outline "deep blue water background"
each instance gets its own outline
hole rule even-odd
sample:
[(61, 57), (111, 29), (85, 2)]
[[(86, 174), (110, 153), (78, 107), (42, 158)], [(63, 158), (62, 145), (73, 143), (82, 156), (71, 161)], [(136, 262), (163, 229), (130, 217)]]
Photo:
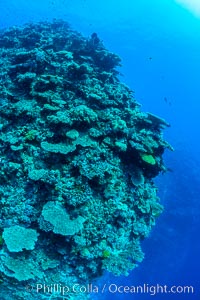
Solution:
[(200, 20), (191, 13), (177, 4), (174, 0), (79, 0), (0, 0), (0, 27), (23, 24), (28, 21), (38, 21), (46, 19), (61, 18), (71, 23), (72, 27), (87, 36), (96, 31), (107, 48), (121, 56), (123, 65), (121, 71), (124, 76), (120, 78), (135, 91), (135, 97), (142, 105), (142, 109), (159, 115), (171, 123), (171, 128), (165, 132), (165, 138), (175, 147), (175, 153), (165, 153), (165, 163), (172, 171), (156, 179), (159, 189), (159, 195), (165, 207), (165, 211), (157, 221), (157, 224), (150, 237), (143, 242), (143, 249), (146, 254), (145, 261), (127, 277), (115, 278), (108, 274), (103, 278), (101, 283), (113, 283), (127, 285), (145, 284), (193, 285), (195, 289), (195, 294), (185, 295), (163, 295), (151, 296), (147, 294), (137, 295), (99, 294), (97, 299), (140, 299), (147, 300), (152, 298), (161, 299), (200, 299), (200, 242), (199, 238), (200, 226), (200, 153), (199, 149), (200, 109)]

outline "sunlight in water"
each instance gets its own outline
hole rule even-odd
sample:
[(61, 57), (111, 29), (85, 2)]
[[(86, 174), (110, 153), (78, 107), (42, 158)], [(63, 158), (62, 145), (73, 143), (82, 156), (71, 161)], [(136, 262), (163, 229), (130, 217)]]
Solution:
[(191, 12), (200, 17), (200, 0), (176, 0), (176, 2), (182, 5), (186, 8), (190, 10)]

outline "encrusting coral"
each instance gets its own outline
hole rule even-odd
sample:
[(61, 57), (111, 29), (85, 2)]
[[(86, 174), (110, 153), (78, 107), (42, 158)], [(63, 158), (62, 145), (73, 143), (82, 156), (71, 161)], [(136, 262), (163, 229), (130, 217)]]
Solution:
[[(49, 299), (51, 294), (28, 292), (24, 290), (24, 282), (33, 285), (40, 281), (51, 284), (58, 283), (69, 286), (76, 282), (84, 283), (92, 281), (101, 276), (105, 269), (117, 275), (127, 275), (143, 258), (140, 241), (148, 235), (157, 217), (163, 209), (156, 194), (156, 189), (152, 179), (165, 169), (162, 157), (164, 150), (172, 147), (162, 138), (162, 129), (168, 125), (164, 120), (149, 113), (143, 113), (128, 87), (120, 82), (116, 68), (120, 63), (120, 58), (106, 49), (95, 33), (89, 38), (85, 38), (62, 21), (52, 21), (26, 25), (22, 27), (13, 27), (0, 32), (0, 62), (1, 66), (0, 81), (0, 143), (1, 151), (0, 174), (1, 187), (0, 192), (0, 228), (3, 239), (0, 244), (1, 299)], [(89, 295), (76, 293), (73, 299), (86, 299)], [(21, 232), (25, 236), (30, 233), (29, 240), (23, 242)]]

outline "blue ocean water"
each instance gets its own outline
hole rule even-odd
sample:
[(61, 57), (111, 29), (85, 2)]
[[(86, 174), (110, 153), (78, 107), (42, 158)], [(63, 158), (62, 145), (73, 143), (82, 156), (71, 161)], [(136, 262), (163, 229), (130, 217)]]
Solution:
[(145, 253), (145, 260), (129, 276), (119, 278), (106, 274), (99, 284), (134, 285), (140, 285), (147, 284), (156, 286), (157, 284), (170, 286), (177, 285), (190, 285), (194, 287), (194, 294), (164, 294), (150, 295), (150, 293), (143, 294), (115, 293), (107, 292), (94, 296), (98, 299), (193, 299), (200, 299), (200, 281), (199, 276), (200, 262), (199, 258), (200, 248), (199, 236), (200, 226), (200, 176), (199, 138), (200, 120), (199, 88), (200, 52), (200, 18), (173, 0), (142, 0), (138, 1), (124, 0), (50, 0), (36, 1), (26, 0), (9, 0), (0, 2), (0, 27), (4, 28), (8, 26), (25, 24), (24, 22), (45, 20), (55, 18), (61, 18), (69, 22), (73, 28), (87, 36), (96, 31), (107, 48), (121, 56), (123, 65), (120, 71), (123, 75), (120, 79), (135, 91), (135, 97), (142, 105), (142, 109), (156, 114), (167, 120), (172, 125), (165, 133), (165, 138), (172, 144), (175, 149), (174, 153), (165, 153), (165, 162), (171, 171), (164, 175), (160, 175), (156, 180), (159, 190), (159, 195), (165, 207), (164, 213), (160, 216), (154, 229), (148, 239), (143, 242), (143, 249)]

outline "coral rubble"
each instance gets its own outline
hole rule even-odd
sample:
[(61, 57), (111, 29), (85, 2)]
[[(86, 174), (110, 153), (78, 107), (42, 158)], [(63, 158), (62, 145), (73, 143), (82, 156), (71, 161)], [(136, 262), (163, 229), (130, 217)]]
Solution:
[[(120, 58), (106, 49), (95, 33), (87, 39), (69, 27), (67, 23), (56, 20), (50, 23), (44, 22), (6, 29), (0, 32), (0, 130), (0, 146), (1, 150), (0, 165), (0, 275), (1, 285), (0, 298), (5, 300), (14, 299), (45, 299), (56, 298), (56, 292), (40, 293), (33, 289), (26, 291), (24, 287), (28, 284), (34, 287), (39, 283), (70, 286), (74, 283), (89, 283), (102, 275), (105, 270), (117, 275), (127, 275), (144, 257), (140, 244), (142, 239), (148, 236), (157, 216), (162, 212), (163, 208), (157, 196), (153, 178), (166, 169), (162, 157), (164, 150), (172, 147), (162, 138), (162, 129), (169, 125), (162, 119), (149, 113), (143, 113), (128, 87), (119, 81), (117, 68), (120, 63)], [(90, 295), (75, 293), (69, 291), (65, 299), (85, 299)]]

